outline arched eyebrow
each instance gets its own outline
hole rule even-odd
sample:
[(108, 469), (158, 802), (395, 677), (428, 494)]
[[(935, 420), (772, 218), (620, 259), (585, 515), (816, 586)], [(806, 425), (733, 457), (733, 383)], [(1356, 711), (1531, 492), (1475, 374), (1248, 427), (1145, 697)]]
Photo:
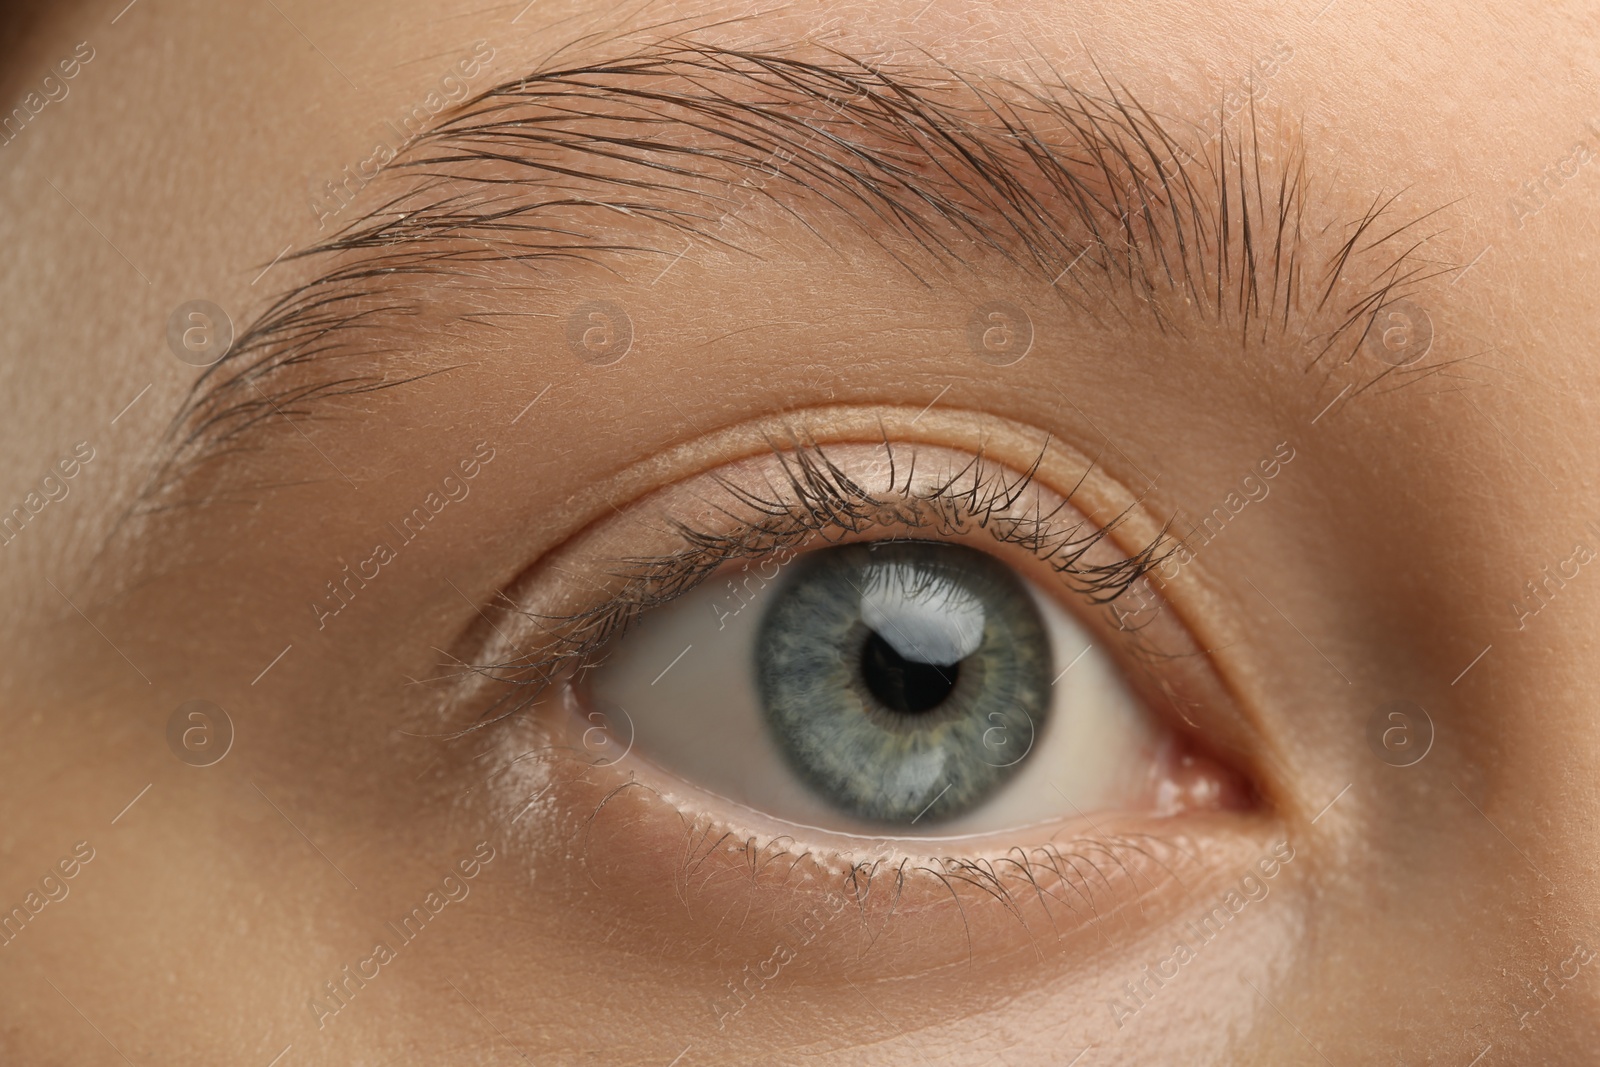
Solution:
[[(675, 37), (600, 53), (586, 61), (549, 67), (485, 91), (406, 146), (379, 175), (388, 199), (322, 243), (290, 257), (325, 264), (320, 274), (272, 303), (200, 379), (170, 430), (164, 455), (144, 494), (145, 507), (167, 506), (178, 482), (230, 454), (256, 447), (256, 432), (281, 417), (310, 417), (337, 398), (391, 388), (438, 371), (382, 368), (428, 310), (438, 312), (443, 283), (529, 270), (546, 277), (583, 263), (615, 271), (648, 259), (659, 269), (696, 241), (739, 249), (733, 219), (759, 198), (816, 233), (852, 226), (925, 286), (950, 282), (951, 272), (999, 261), (1052, 289), (1080, 315), (1161, 331), (1181, 330), (1180, 315), (1202, 314), (1237, 328), (1242, 341), (1294, 335), (1315, 338), (1312, 362), (1360, 338), (1379, 311), (1448, 268), (1418, 254), (1433, 234), (1381, 196), (1350, 219), (1313, 200), (1295, 128), (1262, 133), (1250, 104), (1188, 123), (1157, 117), (1124, 87), (1097, 73), (1091, 90), (1048, 69), (1025, 79), (966, 73), (936, 64), (887, 63), (824, 48), (740, 50)], [(495, 325), (480, 301), (451, 315), (452, 323)]]

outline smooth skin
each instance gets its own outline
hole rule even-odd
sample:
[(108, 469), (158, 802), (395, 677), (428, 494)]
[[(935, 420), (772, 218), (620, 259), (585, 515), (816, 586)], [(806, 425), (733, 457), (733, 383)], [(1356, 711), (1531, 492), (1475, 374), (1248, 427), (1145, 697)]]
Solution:
[[(22, 101), (85, 41), (94, 55), (2, 152), (0, 508), (8, 512), (76, 457), (74, 477), (0, 549), (0, 906), (31, 915), (0, 951), (0, 1060), (11, 1064), (788, 1063), (1583, 1064), (1600, 1042), (1600, 785), (1600, 582), (1577, 547), (1597, 547), (1600, 287), (1600, 23), (1588, 5), (1153, 3), (652, 4), (190, 3), (41, 4), (7, 48), (4, 101)], [(1404, 218), (1439, 209), (1424, 255), (1442, 270), (1416, 297), (1435, 330), (1427, 360), (1397, 388), (1356, 389), (1383, 368), (1356, 363), (1326, 378), (1292, 344), (1246, 348), (1221, 326), (1172, 334), (1077, 318), (1044, 287), (1004, 273), (918, 285), (858, 232), (814, 232), (770, 214), (754, 260), (695, 243), (668, 274), (654, 258), (617, 283), (639, 331), (629, 355), (608, 369), (575, 361), (544, 320), (599, 283), (584, 273), (511, 305), (532, 316), (491, 337), (420, 322), (406, 359), (458, 370), (347, 405), (337, 418), (278, 425), (273, 449), (241, 457), (251, 486), (166, 519), (123, 525), (199, 372), (167, 347), (167, 317), (185, 300), (214, 300), (242, 328), (313, 267), (279, 253), (325, 239), (309, 190), (372, 154), (373, 137), (485, 40), (493, 49), (471, 91), (518, 78), (575, 41), (669, 26), (729, 45), (812, 40), (1025, 78), (1037, 59), (1081, 75), (1094, 67), (1165, 113), (1201, 119), (1260, 57), (1290, 47), (1257, 100), (1263, 122), (1297, 130), (1317, 194), (1346, 218), (1397, 192)], [(820, 840), (808, 856), (754, 873), (743, 851), (714, 849), (689, 873), (685, 827), (698, 820), (770, 843), (755, 819), (680, 792), (631, 788), (556, 711), (450, 741), (440, 736), (473, 716), (423, 684), (521, 574), (559, 550), (578, 568), (639, 549), (647, 493), (758, 454), (761, 435), (797, 413), (818, 441), (896, 440), (986, 454), (1019, 469), (1055, 440), (1040, 477), (1062, 493), (1092, 468), (1076, 504), (1102, 518), (1130, 506), (1128, 551), (1176, 515), (1197, 522), (1285, 439), (1295, 460), (1164, 588), (1173, 641), (1198, 649), (1190, 682), (1257, 796), (1249, 812), (1091, 813), (1063, 833), (1115, 857), (1093, 910), (1026, 901), (1010, 910), (913, 878), (899, 913), (849, 900)], [(392, 521), (478, 455), (470, 490), (321, 628), (307, 604)], [(1040, 340), (1009, 374), (978, 363), (957, 339), (972, 303), (999, 293), (1030, 308)], [(1136, 1000), (1124, 987), (1171, 958), (1175, 937), (1248, 875), (1264, 887), (1202, 951)], [(227, 708), (236, 736), (223, 759), (203, 769), (175, 759), (167, 723), (195, 698)], [(1427, 708), (1434, 742), (1420, 764), (1391, 767), (1368, 742), (1369, 722), (1394, 699)], [(420, 902), (429, 922), (385, 961), (372, 946)], [(312, 1002), (347, 966), (369, 974), (334, 1012)], [(769, 976), (735, 1014), (727, 988), (749, 966)], [(989, 856), (1041, 839), (1036, 829), (983, 844)], [(798, 949), (790, 931), (809, 914), (820, 932)], [(377, 206), (369, 192), (329, 226)], [(1108, 841), (1158, 839), (1138, 855)]]

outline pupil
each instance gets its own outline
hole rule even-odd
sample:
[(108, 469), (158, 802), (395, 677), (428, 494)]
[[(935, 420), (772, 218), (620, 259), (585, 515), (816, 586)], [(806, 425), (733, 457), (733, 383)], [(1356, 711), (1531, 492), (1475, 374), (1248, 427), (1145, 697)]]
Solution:
[(936, 707), (946, 699), (955, 686), (959, 672), (959, 664), (939, 665), (920, 663), (905, 658), (877, 633), (873, 632), (868, 638), (862, 651), (862, 676), (871, 694), (890, 710), (904, 714), (922, 713)]

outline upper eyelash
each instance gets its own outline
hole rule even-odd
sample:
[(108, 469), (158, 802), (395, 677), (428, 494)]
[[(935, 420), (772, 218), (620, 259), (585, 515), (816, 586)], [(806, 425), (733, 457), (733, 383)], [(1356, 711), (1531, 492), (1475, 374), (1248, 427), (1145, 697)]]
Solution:
[(1051, 510), (1015, 516), (1007, 513), (1035, 478), (1048, 448), (1048, 441), (1026, 470), (1015, 473), (978, 455), (931, 489), (914, 490), (915, 449), (908, 464), (901, 464), (891, 441), (882, 442), (889, 466), (889, 493), (872, 493), (854, 481), (811, 439), (768, 440), (791, 494), (785, 499), (774, 486), (770, 498), (719, 477), (715, 481), (733, 502), (717, 508), (738, 525), (730, 532), (703, 531), (677, 519), (671, 525), (687, 547), (664, 555), (619, 558), (612, 576), (625, 584), (597, 606), (568, 616), (544, 616), (518, 609), (518, 613), (547, 625), (545, 646), (527, 658), (469, 666), (474, 672), (532, 690), (501, 695), (470, 730), (497, 722), (532, 705), (560, 672), (575, 665), (579, 671), (595, 665), (594, 655), (648, 612), (691, 591), (730, 561), (759, 558), (819, 539), (829, 544), (876, 527), (930, 531), (945, 536), (984, 529), (999, 543), (1021, 547), (1051, 567), (1067, 586), (1098, 607), (1115, 602), (1176, 549), (1165, 525), (1145, 548), (1109, 563), (1085, 562), (1086, 555), (1120, 525), (1128, 511), (1086, 531), (1086, 519), (1058, 527), (1054, 520), (1070, 503), (1082, 480)]

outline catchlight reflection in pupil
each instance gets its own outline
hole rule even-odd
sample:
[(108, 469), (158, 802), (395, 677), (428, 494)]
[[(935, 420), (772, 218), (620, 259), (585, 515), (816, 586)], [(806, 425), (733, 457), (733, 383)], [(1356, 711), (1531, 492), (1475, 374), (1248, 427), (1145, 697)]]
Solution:
[(947, 543), (893, 541), (837, 546), (798, 559), (763, 615), (755, 644), (755, 674), (765, 719), (781, 752), (801, 778), (836, 807), (858, 818), (887, 823), (933, 822), (961, 815), (979, 804), (1016, 773), (1022, 761), (1005, 755), (1013, 746), (996, 747), (994, 738), (1030, 738), (1049, 714), (1052, 658), (1048, 634), (1033, 599), (1012, 571), (986, 553)]

